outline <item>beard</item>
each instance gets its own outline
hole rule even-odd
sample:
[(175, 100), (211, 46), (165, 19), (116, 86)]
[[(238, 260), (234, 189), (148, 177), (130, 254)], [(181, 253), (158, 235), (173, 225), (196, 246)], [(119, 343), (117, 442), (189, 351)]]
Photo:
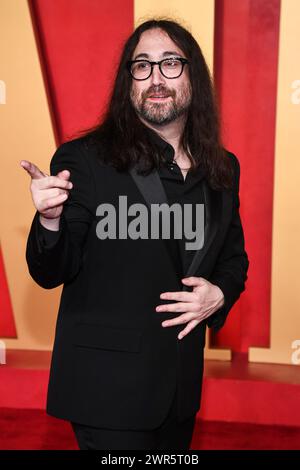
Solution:
[[(153, 87), (139, 96), (133, 89), (130, 94), (132, 105), (139, 116), (149, 123), (159, 125), (164, 125), (172, 122), (186, 113), (190, 106), (192, 93), (190, 84), (187, 84), (176, 92), (160, 87)], [(152, 94), (160, 94), (171, 95), (166, 101), (157, 102), (146, 99)]]

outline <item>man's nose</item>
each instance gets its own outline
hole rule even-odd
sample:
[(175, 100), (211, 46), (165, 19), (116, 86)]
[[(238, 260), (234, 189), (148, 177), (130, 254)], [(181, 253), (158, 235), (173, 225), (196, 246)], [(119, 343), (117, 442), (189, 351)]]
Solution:
[(157, 65), (156, 63), (153, 67), (151, 76), (150, 77), (151, 84), (156, 85), (164, 83), (166, 83), (166, 81), (165, 77), (161, 74), (158, 63)]

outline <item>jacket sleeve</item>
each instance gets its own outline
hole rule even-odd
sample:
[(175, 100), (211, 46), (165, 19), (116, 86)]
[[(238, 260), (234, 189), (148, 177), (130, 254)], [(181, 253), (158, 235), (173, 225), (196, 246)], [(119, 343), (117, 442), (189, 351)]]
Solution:
[(47, 246), (48, 248), (51, 244), (55, 244), (58, 239), (58, 238), (60, 235), (60, 230), (56, 231), (45, 228), (39, 221), (38, 224), (39, 224), (39, 228), (41, 232), (41, 237), (43, 237), (43, 244)]
[(94, 193), (93, 177), (89, 165), (87, 156), (82, 144), (77, 141), (70, 141), (58, 147), (50, 162), (50, 175), (56, 175), (60, 171), (66, 169), (70, 171), (70, 180), (73, 184), (73, 188), (69, 192), (69, 196), (64, 205), (59, 224), (59, 231), (51, 236), (47, 235), (39, 220), (39, 211), (35, 213), (28, 236), (26, 248), (26, 260), (30, 274), (37, 284), (46, 289), (54, 288), (73, 279), (78, 273), (81, 268), (84, 244), (86, 239), (87, 233), (95, 213), (93, 209)]
[(219, 287), (222, 291), (224, 295), (224, 305), (207, 319), (207, 326), (217, 331), (224, 325), (228, 314), (235, 303), (239, 298), (241, 293), (245, 290), (245, 283), (247, 279), (247, 273), (249, 265), (248, 257), (245, 248), (244, 234), (240, 217), (239, 210), (240, 205), (239, 196), (240, 164), (236, 156), (230, 153), (235, 169), (235, 176), (233, 192), (233, 205), (232, 220), (223, 245), (212, 273), (208, 280)]

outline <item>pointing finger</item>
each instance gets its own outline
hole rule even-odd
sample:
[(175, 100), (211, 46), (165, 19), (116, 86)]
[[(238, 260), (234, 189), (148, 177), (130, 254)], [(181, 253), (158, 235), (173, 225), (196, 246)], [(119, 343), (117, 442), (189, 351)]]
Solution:
[(44, 173), (34, 164), (33, 163), (26, 160), (21, 160), (20, 163), (21, 166), (28, 172), (32, 179), (39, 179), (49, 175)]

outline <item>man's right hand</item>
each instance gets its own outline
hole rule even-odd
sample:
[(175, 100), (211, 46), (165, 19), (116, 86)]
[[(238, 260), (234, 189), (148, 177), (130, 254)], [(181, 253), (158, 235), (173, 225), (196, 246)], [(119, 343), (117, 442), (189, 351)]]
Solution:
[(20, 165), (27, 171), (31, 178), (30, 190), (33, 202), (36, 209), (40, 214), (40, 221), (42, 225), (51, 230), (58, 230), (60, 217), (63, 209), (63, 205), (69, 195), (69, 191), (73, 186), (69, 180), (70, 174), (69, 170), (62, 170), (55, 176), (48, 175), (44, 173), (34, 164), (25, 160), (21, 160)]

